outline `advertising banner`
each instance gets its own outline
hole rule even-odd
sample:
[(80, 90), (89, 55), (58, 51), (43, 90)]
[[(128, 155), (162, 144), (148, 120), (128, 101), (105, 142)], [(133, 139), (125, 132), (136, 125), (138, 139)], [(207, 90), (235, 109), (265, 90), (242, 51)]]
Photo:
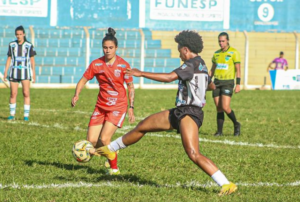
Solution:
[(167, 20), (190, 21), (223, 21), (224, 17), (224, 1), (211, 0), (211, 1), (175, 0), (150, 0), (150, 19), (159, 20)]
[(282, 70), (271, 70), (269, 71), (273, 90), (300, 90), (300, 70), (296, 70), (292, 69), (294, 70), (286, 70), (288, 71)]
[(48, 0), (1, 0), (0, 3), (0, 16), (15, 16), (34, 17), (47, 17), (48, 13)]

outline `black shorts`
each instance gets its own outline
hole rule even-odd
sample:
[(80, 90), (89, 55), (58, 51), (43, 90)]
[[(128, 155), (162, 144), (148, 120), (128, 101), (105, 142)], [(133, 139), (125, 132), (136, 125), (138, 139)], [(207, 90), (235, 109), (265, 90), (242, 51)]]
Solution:
[(203, 113), (202, 108), (194, 106), (188, 105), (190, 106), (182, 106), (175, 108), (169, 110), (169, 121), (173, 128), (177, 130), (177, 133), (180, 133), (180, 123), (181, 119), (188, 115), (189, 116), (194, 120), (198, 127), (198, 130), (201, 126), (203, 121), (204, 115), (204, 111)]
[(213, 98), (216, 97), (223, 95), (225, 95), (231, 97), (233, 93), (234, 85), (234, 80), (220, 80), (216, 79), (215, 78), (214, 83), (216, 87), (216, 89), (212, 92)]
[(28, 80), (31, 81), (31, 79), (16, 79), (10, 78), (9, 80), (10, 82), (14, 82), (19, 83), (24, 80)]

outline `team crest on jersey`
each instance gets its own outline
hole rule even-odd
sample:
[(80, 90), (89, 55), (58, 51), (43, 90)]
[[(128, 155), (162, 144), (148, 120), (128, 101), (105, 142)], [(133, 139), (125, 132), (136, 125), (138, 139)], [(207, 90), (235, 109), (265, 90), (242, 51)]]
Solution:
[(24, 49), (23, 52), (25, 55), (27, 53), (27, 49)]
[(124, 64), (118, 64), (117, 67), (120, 67), (125, 68), (127, 66)]
[(185, 69), (187, 66), (188, 65), (184, 64), (181, 66), (181, 69)]
[(104, 64), (100, 63), (95, 63), (95, 66), (102, 66)]
[(225, 59), (226, 61), (227, 63), (231, 57), (231, 55), (226, 55)]
[(114, 74), (116, 77), (120, 77), (121, 73), (121, 70), (117, 69), (115, 71), (114, 69)]

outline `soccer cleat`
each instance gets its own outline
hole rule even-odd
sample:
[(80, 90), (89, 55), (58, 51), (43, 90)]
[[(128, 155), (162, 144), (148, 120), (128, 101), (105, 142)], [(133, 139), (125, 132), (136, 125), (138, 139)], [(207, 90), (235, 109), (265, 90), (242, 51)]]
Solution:
[(108, 170), (110, 167), (110, 165), (108, 160), (106, 160), (104, 165)]
[(97, 149), (96, 148), (96, 153), (100, 155), (105, 157), (110, 160), (114, 160), (116, 156), (116, 153), (112, 151), (111, 152), (108, 148), (108, 146), (104, 146), (102, 147), (101, 147)]
[(29, 121), (29, 117), (24, 117), (24, 121)]
[(240, 131), (241, 125), (238, 121), (234, 126), (234, 136), (239, 136), (240, 135)]
[(120, 170), (118, 169), (113, 169), (109, 168), (109, 170), (108, 168), (106, 174), (109, 175), (120, 175)]
[(222, 136), (223, 135), (222, 132), (217, 132), (213, 135), (217, 137), (218, 136)]
[(7, 119), (8, 121), (15, 120), (15, 117), (13, 116), (9, 116)]
[(236, 191), (238, 189), (236, 185), (234, 183), (230, 182), (229, 184), (225, 184), (223, 185), (219, 194), (219, 196), (229, 195)]

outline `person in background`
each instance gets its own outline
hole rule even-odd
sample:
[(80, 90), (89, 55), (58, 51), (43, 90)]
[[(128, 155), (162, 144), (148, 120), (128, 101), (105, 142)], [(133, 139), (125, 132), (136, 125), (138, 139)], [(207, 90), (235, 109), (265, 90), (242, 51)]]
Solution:
[[(234, 127), (234, 136), (240, 136), (240, 129), (241, 125), (237, 120), (234, 112), (230, 106), (231, 98), (233, 94), (233, 89), (235, 93), (240, 93), (240, 75), (241, 77), (240, 68), (240, 55), (238, 51), (234, 48), (229, 45), (229, 35), (225, 32), (219, 33), (218, 40), (220, 49), (215, 52), (212, 58), (212, 62), (213, 64), (209, 74), (211, 78), (214, 77), (214, 81), (216, 88), (212, 93), (214, 101), (217, 111), (217, 131), (214, 136), (223, 136), (223, 124), (225, 119), (224, 112), (230, 118), (233, 123)], [(234, 90), (234, 81), (236, 78), (236, 85)]]
[[(95, 77), (99, 83), (99, 92), (95, 108), (90, 120), (87, 133), (87, 140), (91, 142), (95, 148), (99, 148), (100, 146), (107, 145), (110, 143), (112, 137), (118, 128), (122, 127), (127, 111), (128, 104), (127, 101), (126, 91), (124, 87), (124, 82), (127, 84), (130, 106), (128, 110), (130, 124), (135, 121), (134, 112), (134, 88), (132, 76), (125, 75), (124, 70), (130, 69), (130, 65), (122, 58), (116, 55), (116, 53), (118, 46), (118, 41), (115, 35), (116, 33), (114, 29), (110, 28), (109, 27), (108, 32), (102, 41), (102, 47), (104, 56), (94, 60), (92, 62), (87, 69), (80, 80), (77, 84), (74, 97), (72, 98), (71, 105), (74, 108), (79, 98), (79, 95), (82, 89), (87, 82)], [(117, 152), (114, 158), (108, 160), (109, 164), (105, 163), (105, 165), (108, 169), (106, 174), (110, 175), (119, 175), (120, 171), (117, 165)]]
[(10, 98), (9, 103), (10, 111), (10, 115), (7, 120), (14, 120), (16, 112), (16, 105), (18, 90), (19, 83), (21, 83), (23, 92), (24, 100), (24, 121), (29, 121), (30, 103), (30, 81), (35, 82), (35, 63), (34, 56), (36, 55), (36, 51), (34, 50), (34, 46), (26, 39), (25, 32), (23, 26), (18, 26), (15, 30), (15, 36), (18, 39), (9, 43), (8, 52), (7, 54), (8, 56), (6, 63), (4, 75), (4, 81), (7, 81), (7, 76), (10, 83)]
[[(286, 59), (282, 57), (284, 57), (284, 52), (281, 51), (279, 57), (276, 58), (268, 65), (267, 70), (268, 71), (272, 69), (279, 70), (287, 70), (288, 68), (288, 63)], [(275, 64), (275, 67), (272, 67), (272, 64)]]

